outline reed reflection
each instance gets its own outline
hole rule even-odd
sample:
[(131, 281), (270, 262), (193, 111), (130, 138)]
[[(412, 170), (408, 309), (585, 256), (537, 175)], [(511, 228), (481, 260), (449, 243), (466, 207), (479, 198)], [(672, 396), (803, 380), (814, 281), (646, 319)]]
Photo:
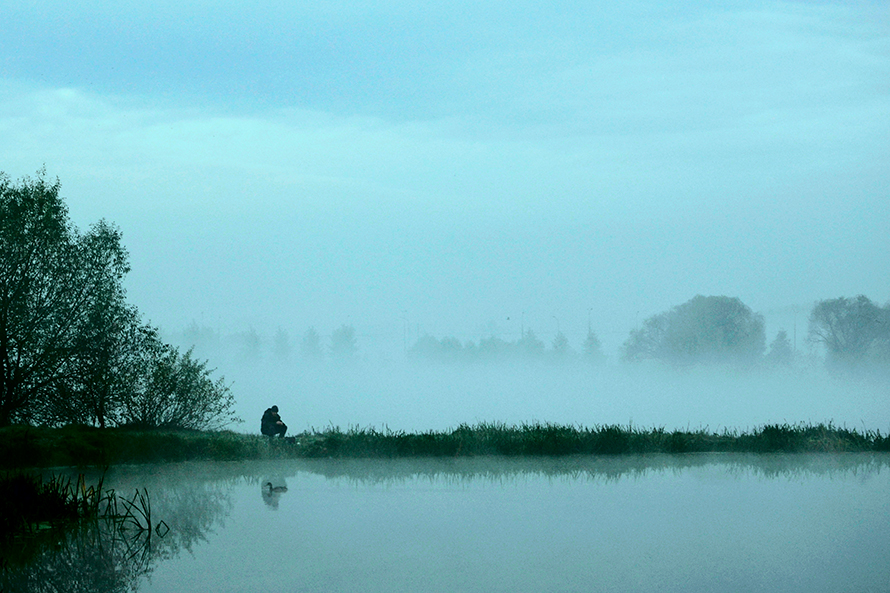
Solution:
[(890, 468), (890, 454), (882, 453), (815, 454), (759, 454), (709, 453), (707, 454), (600, 456), (530, 457), (494, 457), (373, 460), (351, 459), (305, 461), (300, 463), (300, 469), (332, 479), (343, 479), (364, 483), (385, 483), (416, 479), (470, 482), (478, 480), (496, 482), (506, 482), (516, 478), (542, 476), (555, 479), (588, 480), (608, 482), (640, 478), (656, 472), (677, 472), (714, 465), (725, 467), (730, 474), (752, 474), (769, 480), (807, 476), (852, 474), (863, 477)]
[(231, 497), (225, 486), (229, 480), (197, 481), (179, 479), (166, 487), (137, 491), (138, 509), (127, 513), (123, 521), (119, 513), (103, 515), (68, 526), (38, 531), (14, 542), (15, 548), (3, 551), (0, 567), (0, 592), (121, 592), (138, 590), (140, 580), (151, 574), (158, 562), (178, 556), (182, 550), (191, 551), (198, 542), (206, 541), (216, 526), (221, 526), (232, 507)]
[(75, 527), (62, 530), (55, 529), (50, 532), (16, 542), (20, 547), (17, 554), (7, 554), (0, 572), (0, 591), (56, 592), (61, 591), (120, 592), (134, 590), (139, 578), (151, 572), (154, 560), (163, 555), (169, 547), (164, 544), (163, 537), (167, 532), (165, 523), (159, 523), (157, 529), (138, 524), (136, 521), (126, 522), (104, 517), (82, 522)]

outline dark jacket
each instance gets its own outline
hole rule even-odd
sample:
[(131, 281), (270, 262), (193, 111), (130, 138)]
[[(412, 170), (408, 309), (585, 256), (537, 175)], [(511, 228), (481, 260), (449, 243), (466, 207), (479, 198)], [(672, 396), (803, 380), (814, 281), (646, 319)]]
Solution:
[(261, 433), (265, 435), (272, 435), (276, 434), (278, 429), (276, 425), (281, 420), (280, 415), (270, 409), (266, 409), (261, 420)]

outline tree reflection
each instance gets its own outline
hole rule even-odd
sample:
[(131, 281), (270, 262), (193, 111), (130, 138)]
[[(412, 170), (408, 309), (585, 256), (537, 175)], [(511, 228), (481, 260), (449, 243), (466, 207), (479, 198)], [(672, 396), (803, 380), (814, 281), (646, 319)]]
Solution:
[(20, 562), (12, 561), (7, 563), (0, 572), (0, 588), (5, 592), (103, 592), (120, 592), (134, 590), (137, 579), (151, 571), (151, 562), (160, 547), (155, 544), (160, 538), (150, 530), (122, 530), (118, 522), (108, 519), (99, 519), (87, 522), (56, 536), (54, 542), (45, 537), (31, 552), (30, 557)]
[(232, 507), (229, 493), (222, 490), (219, 484), (181, 482), (177, 487), (158, 490), (156, 496), (141, 509), (146, 513), (126, 520), (110, 515), (83, 522), (65, 531), (53, 531), (16, 543), (19, 549), (14, 555), (4, 552), (0, 575), (0, 593), (22, 592), (46, 593), (75, 592), (124, 592), (137, 590), (139, 581), (151, 574), (157, 562), (177, 556), (182, 550), (191, 551), (196, 542), (205, 541), (216, 525), (221, 523)]

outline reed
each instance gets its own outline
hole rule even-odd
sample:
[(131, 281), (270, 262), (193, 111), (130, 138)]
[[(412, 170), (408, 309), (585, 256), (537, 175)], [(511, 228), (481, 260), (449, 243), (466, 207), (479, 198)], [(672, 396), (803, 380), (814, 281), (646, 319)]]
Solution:
[(7, 472), (0, 480), (0, 555), (4, 560), (0, 569), (6, 569), (9, 563), (24, 563), (48, 544), (60, 541), (73, 531), (87, 527), (100, 528), (110, 532), (135, 553), (143, 553), (153, 533), (162, 538), (170, 529), (164, 521), (153, 522), (150, 501), (147, 491), (138, 489), (132, 498), (121, 497), (114, 490), (103, 488), (104, 476), (94, 485), (87, 485), (83, 473), (74, 480), (60, 475), (53, 475), (46, 479), (40, 474), (17, 472)]

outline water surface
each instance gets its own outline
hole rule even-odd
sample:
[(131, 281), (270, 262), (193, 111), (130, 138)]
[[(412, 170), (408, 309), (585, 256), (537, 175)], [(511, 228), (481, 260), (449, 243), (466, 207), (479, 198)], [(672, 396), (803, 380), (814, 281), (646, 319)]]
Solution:
[[(474, 458), (470, 459), (365, 461), (296, 461), (255, 464), (181, 464), (113, 469), (106, 480), (122, 492), (137, 487), (150, 490), (154, 520), (164, 519), (171, 531), (164, 538), (152, 536), (150, 557), (126, 585), (144, 592), (327, 591), (724, 591), (888, 591), (890, 582), (890, 455), (768, 455), (709, 455), (535, 459)], [(269, 493), (266, 482), (287, 491)]]

